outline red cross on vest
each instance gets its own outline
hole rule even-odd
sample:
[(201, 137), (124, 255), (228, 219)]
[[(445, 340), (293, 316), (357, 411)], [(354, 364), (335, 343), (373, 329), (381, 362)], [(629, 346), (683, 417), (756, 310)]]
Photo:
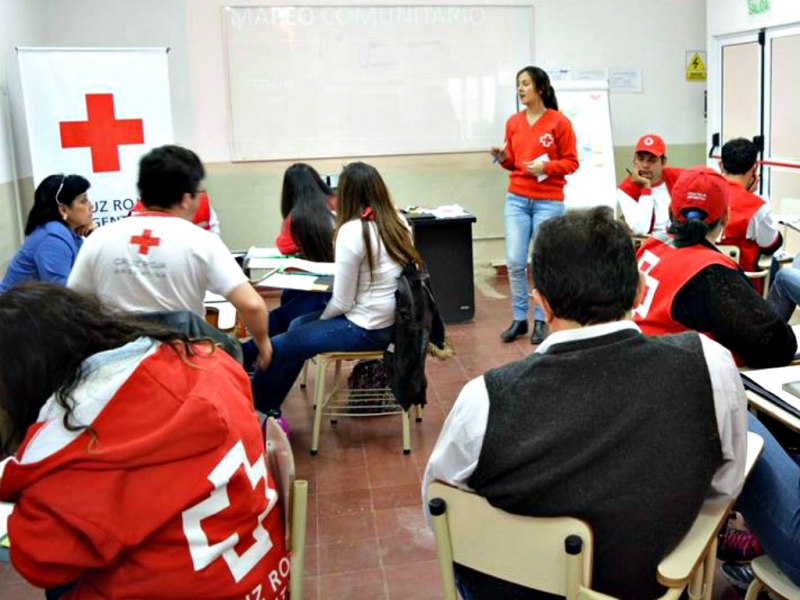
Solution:
[(111, 172), (120, 171), (119, 145), (144, 144), (143, 123), (142, 119), (128, 119), (116, 120), (113, 94), (85, 94), (87, 121), (73, 121), (59, 122), (62, 148), (76, 148), (87, 147), (91, 148), (92, 166), (94, 172)]
[(160, 246), (160, 238), (154, 237), (152, 235), (152, 230), (145, 229), (140, 236), (132, 236), (130, 239), (130, 244), (139, 246), (138, 253), (143, 255), (147, 255), (151, 247)]

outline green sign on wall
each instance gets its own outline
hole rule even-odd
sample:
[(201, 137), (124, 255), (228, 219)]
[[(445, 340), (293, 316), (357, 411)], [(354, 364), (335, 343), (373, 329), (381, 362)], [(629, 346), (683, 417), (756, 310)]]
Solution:
[(761, 15), (769, 11), (770, 7), (770, 0), (747, 0), (748, 7), (748, 11), (750, 16)]

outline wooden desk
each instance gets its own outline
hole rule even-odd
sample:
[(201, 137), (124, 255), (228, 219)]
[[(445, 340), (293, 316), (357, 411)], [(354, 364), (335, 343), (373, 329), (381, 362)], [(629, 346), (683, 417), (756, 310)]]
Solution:
[[(709, 599), (711, 595), (716, 556), (717, 535), (728, 516), (737, 498), (731, 497), (721, 497), (706, 501), (691, 528), (676, 548), (660, 562), (657, 572), (657, 580), (668, 588), (680, 588), (684, 585), (689, 585), (689, 597)], [(759, 435), (748, 432), (747, 456), (745, 467), (745, 481), (751, 472), (763, 449), (764, 441)]]
[(747, 390), (746, 394), (749, 405), (756, 413), (763, 412), (786, 426), (796, 432), (800, 432), (800, 418), (767, 399), (752, 391)]

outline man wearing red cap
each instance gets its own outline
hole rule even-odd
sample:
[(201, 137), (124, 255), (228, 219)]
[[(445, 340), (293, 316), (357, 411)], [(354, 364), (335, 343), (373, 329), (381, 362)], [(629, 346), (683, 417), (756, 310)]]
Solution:
[(667, 161), (665, 143), (660, 136), (653, 134), (646, 134), (639, 139), (635, 147), (632, 168), (628, 170), (629, 175), (620, 185), (617, 193), (618, 203), (627, 224), (635, 235), (646, 235), (656, 231), (665, 231), (669, 224), (669, 213), (670, 193), (682, 170), (665, 166)]
[(658, 335), (694, 330), (708, 335), (729, 349), (741, 364), (756, 368), (772, 367), (786, 365), (793, 359), (798, 344), (791, 329), (756, 291), (735, 263), (717, 250), (713, 243), (728, 223), (729, 186), (726, 180), (714, 170), (704, 167), (694, 167), (683, 172), (673, 188), (670, 207), (671, 223), (669, 234), (657, 232), (642, 244), (637, 254), (638, 263), (645, 287), (641, 301), (634, 312), (634, 320), (646, 335)]
[[(728, 180), (730, 196), (730, 217), (720, 243), (734, 245), (740, 248), (739, 266), (746, 271), (757, 271), (759, 254), (773, 254), (782, 244), (782, 236), (772, 218), (770, 204), (754, 193), (758, 186), (757, 160), (758, 149), (752, 141), (742, 138), (736, 138), (725, 143), (722, 148), (720, 165), (724, 176)], [(757, 280), (756, 288), (760, 293), (762, 280)]]

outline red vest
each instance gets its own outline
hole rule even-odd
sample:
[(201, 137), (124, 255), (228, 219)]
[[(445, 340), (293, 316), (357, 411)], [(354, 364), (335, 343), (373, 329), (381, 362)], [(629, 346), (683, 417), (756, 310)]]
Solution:
[[(210, 230), (211, 211), (209, 198), (205, 191), (200, 191), (197, 196), (198, 200), (198, 205), (197, 210), (192, 219), (192, 222), (203, 229)], [(129, 217), (145, 211), (145, 207), (139, 198), (131, 211), (130, 210)]]
[(634, 320), (646, 335), (662, 335), (687, 331), (686, 327), (673, 319), (671, 313), (675, 296), (690, 279), (703, 269), (712, 265), (720, 265), (736, 269), (736, 264), (729, 258), (719, 252), (701, 245), (679, 248), (674, 247), (670, 236), (660, 234), (648, 238), (637, 251), (638, 267), (644, 278), (645, 292), (641, 303), (635, 308), (633, 316)]
[(734, 245), (740, 247), (740, 255), (739, 266), (746, 271), (758, 271), (758, 262), (759, 248), (755, 240), (747, 239), (747, 233), (748, 227), (754, 215), (765, 203), (763, 199), (747, 190), (738, 183), (729, 181), (729, 207), (730, 213), (729, 222), (723, 233), (723, 237), (720, 243)]

